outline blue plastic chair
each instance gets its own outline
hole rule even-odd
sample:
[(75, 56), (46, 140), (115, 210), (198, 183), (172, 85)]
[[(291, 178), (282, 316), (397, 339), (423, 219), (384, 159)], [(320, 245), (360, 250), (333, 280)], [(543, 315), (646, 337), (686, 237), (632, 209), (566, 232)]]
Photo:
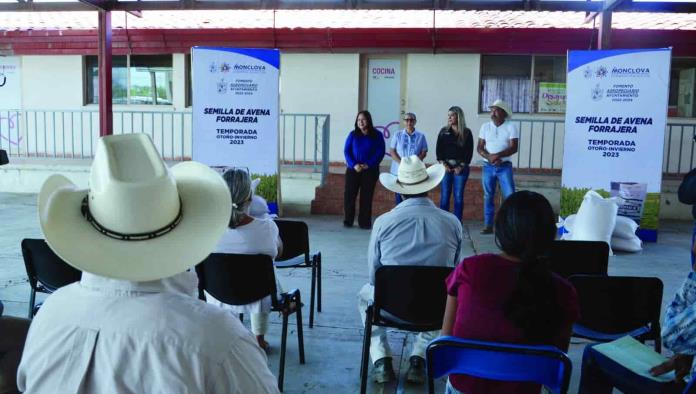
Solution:
[(683, 394), (696, 394), (696, 379), (692, 377), (692, 378), (687, 386), (684, 391)]
[(429, 393), (434, 394), (434, 379), (451, 374), (462, 374), (487, 379), (504, 381), (532, 382), (542, 384), (555, 393), (567, 393), (572, 369), (572, 363), (565, 353), (555, 347), (546, 345), (525, 345), (473, 340), (448, 336), (435, 339), (429, 344), (426, 354), (426, 361), (428, 377)]

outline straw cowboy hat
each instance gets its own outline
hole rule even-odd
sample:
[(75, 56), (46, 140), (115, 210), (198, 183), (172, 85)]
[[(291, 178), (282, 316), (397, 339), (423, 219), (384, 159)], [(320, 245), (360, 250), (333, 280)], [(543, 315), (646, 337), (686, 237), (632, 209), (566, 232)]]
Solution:
[(102, 137), (98, 142), (89, 180), (91, 190), (81, 189), (60, 174), (47, 178), (40, 191), (38, 204), (40, 224), (47, 242), (56, 254), (75, 268), (105, 277), (135, 281), (149, 281), (168, 277), (184, 271), (206, 258), (215, 247), (228, 224), (231, 211), (231, 198), (224, 180), (213, 170), (198, 162), (185, 162), (168, 169), (148, 136), (143, 133)]
[(396, 193), (408, 195), (412, 195), (424, 193), (436, 187), (441, 181), (445, 174), (445, 169), (443, 165), (438, 163), (426, 169), (425, 164), (415, 155), (402, 158), (398, 168), (397, 177), (389, 173), (381, 173), (379, 179), (383, 186), (389, 190)]
[(498, 99), (494, 101), (494, 103), (489, 106), (489, 109), (495, 107), (499, 108), (504, 111), (507, 115), (507, 118), (511, 118), (513, 114), (508, 104), (504, 101), (500, 99)]

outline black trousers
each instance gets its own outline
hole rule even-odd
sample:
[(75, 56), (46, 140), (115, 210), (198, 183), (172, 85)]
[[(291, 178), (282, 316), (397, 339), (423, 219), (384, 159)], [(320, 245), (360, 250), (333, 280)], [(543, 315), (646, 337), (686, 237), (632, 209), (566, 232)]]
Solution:
[(372, 206), (372, 202), (375, 186), (379, 176), (379, 167), (374, 167), (358, 172), (351, 168), (347, 168), (345, 178), (344, 205), (344, 210), (345, 214), (344, 221), (347, 225), (353, 225), (355, 214), (355, 202), (358, 192), (360, 195), (358, 223), (361, 227), (371, 227)]

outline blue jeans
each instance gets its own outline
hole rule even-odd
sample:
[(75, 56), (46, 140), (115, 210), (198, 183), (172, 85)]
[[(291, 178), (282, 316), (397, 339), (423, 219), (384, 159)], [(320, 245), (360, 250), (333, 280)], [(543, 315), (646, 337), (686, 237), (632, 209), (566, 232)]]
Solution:
[(440, 208), (446, 211), (449, 211), (450, 203), (450, 194), (453, 193), (454, 203), (454, 214), (461, 222), (463, 211), (463, 202), (465, 186), (469, 176), (469, 168), (467, 165), (458, 176), (451, 172), (447, 172), (441, 182)]
[(512, 162), (506, 162), (497, 166), (485, 163), (482, 169), (482, 183), (484, 191), (484, 222), (485, 226), (492, 226), (494, 218), (495, 210), (494, 199), (496, 187), (496, 180), (500, 185), (501, 191), (505, 199), (515, 191), (513, 176)]
[(587, 345), (583, 353), (581, 376), (579, 388), (579, 394), (611, 394), (614, 387), (625, 393), (634, 394), (663, 394), (682, 393), (683, 387), (679, 387), (675, 382), (658, 382), (634, 373), (623, 366), (600, 353), (594, 349), (594, 345)]

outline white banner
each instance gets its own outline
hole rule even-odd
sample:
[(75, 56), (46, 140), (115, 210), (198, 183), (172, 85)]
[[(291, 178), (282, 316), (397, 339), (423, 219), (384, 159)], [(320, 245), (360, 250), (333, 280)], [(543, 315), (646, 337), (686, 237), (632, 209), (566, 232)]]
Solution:
[(17, 110), (21, 108), (21, 103), (20, 58), (16, 56), (0, 56), (0, 109), (10, 109)]
[(21, 94), (21, 73), (20, 58), (17, 56), (0, 56), (0, 147), (14, 154), (23, 154), (26, 144), (24, 138), (25, 129), (19, 127), (20, 123), (20, 110), (22, 105)]
[(192, 159), (215, 167), (243, 167), (248, 169), (253, 178), (260, 178), (261, 182), (256, 192), (270, 202), (277, 202), (279, 158), (278, 153), (278, 134), (279, 71), (280, 55), (278, 50), (272, 49), (219, 48), (193, 47), (192, 52), (193, 114), (193, 130)]
[(576, 212), (586, 189), (595, 189), (606, 196), (619, 194), (626, 202), (620, 209), (620, 214), (634, 218), (640, 223), (645, 239), (653, 241), (656, 236), (660, 197), (664, 140), (669, 88), (671, 48), (654, 49), (590, 51), (568, 51), (567, 100), (561, 198), (561, 216)]

